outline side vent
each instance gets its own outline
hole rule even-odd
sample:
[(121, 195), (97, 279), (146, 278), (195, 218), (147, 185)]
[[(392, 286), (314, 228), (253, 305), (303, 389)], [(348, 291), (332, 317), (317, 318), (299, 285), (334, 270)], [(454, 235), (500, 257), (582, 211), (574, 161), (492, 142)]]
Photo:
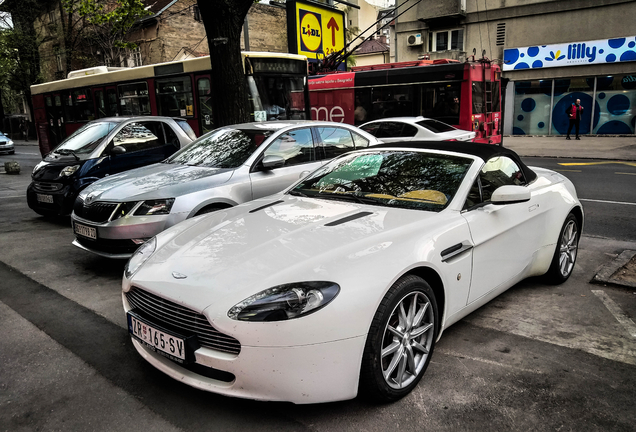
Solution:
[(373, 214), (373, 212), (365, 211), (366, 212), (362, 212), (351, 215), (328, 223), (324, 225), (326, 226), (334, 226), (342, 224)]
[(249, 213), (254, 213), (266, 208), (270, 207), (283, 202), (283, 200), (278, 200), (264, 205), (260, 207), (258, 207), (249, 211)]

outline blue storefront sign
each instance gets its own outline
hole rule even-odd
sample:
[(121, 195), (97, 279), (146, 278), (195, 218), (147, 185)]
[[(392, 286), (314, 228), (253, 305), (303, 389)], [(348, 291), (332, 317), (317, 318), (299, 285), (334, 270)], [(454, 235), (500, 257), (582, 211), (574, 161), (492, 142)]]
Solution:
[(610, 63), (636, 61), (636, 36), (592, 41), (513, 48), (504, 50), (503, 71), (508, 71), (524, 69), (537, 69), (553, 67), (576, 66), (594, 64), (606, 64)]

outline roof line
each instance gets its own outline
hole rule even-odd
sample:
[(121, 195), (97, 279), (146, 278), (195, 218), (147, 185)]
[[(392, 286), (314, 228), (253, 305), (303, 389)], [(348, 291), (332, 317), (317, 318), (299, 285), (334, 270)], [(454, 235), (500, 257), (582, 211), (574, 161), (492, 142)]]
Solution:
[(162, 9), (156, 13), (150, 16), (145, 17), (140, 20), (140, 22), (146, 21), (147, 20), (152, 19), (160, 15), (165, 11), (179, 1), (177, 0), (173, 0)]

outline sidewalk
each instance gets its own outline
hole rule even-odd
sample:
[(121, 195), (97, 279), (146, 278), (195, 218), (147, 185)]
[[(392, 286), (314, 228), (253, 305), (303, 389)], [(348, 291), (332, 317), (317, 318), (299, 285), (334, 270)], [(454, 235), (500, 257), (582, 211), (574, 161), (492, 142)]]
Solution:
[(612, 137), (582, 136), (580, 140), (568, 140), (560, 136), (503, 136), (503, 146), (513, 150), (522, 156), (595, 159), (601, 159), (631, 161), (636, 161), (636, 137), (632, 136)]
[[(636, 161), (636, 136), (609, 137), (591, 136), (582, 136), (580, 140), (568, 140), (560, 136), (503, 136), (503, 146), (513, 150), (522, 156), (597, 159)], [(38, 146), (37, 140), (31, 140), (27, 142), (22, 140), (14, 140), (14, 146)]]

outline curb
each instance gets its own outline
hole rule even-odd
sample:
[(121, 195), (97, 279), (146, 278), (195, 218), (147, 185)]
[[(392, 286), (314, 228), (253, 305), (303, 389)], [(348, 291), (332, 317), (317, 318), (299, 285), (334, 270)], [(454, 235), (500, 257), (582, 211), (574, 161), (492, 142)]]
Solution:
[[(625, 287), (636, 288), (636, 280), (627, 280), (621, 276), (627, 271), (632, 271), (636, 270), (636, 260), (633, 259), (636, 257), (636, 251), (630, 250), (625, 250), (616, 258), (611, 262), (603, 266), (595, 275), (590, 282), (596, 284), (608, 284)], [(622, 272), (621, 270), (626, 270)]]

